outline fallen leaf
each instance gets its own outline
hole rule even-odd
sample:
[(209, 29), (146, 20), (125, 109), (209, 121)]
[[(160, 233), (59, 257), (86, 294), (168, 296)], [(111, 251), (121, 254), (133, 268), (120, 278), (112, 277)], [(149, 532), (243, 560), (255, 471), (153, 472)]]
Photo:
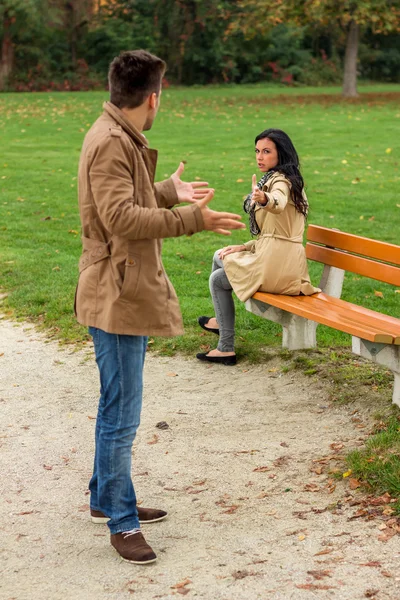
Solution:
[(147, 442), (148, 445), (152, 445), (157, 443), (159, 439), (159, 436), (157, 434), (153, 434), (153, 435), (152, 439)]
[(382, 292), (380, 291), (374, 290), (374, 294), (375, 296), (380, 298), (384, 298), (384, 296)]
[(324, 578), (325, 577), (331, 577), (332, 570), (310, 570), (306, 572), (308, 573), (306, 574), (312, 575), (315, 579), (320, 580)]
[(316, 556), (320, 556), (332, 553), (334, 549), (332, 548), (327, 548), (323, 550), (322, 550), (315, 554), (313, 555)]
[(351, 490), (354, 490), (360, 487), (361, 483), (356, 479), (354, 478), (350, 478), (349, 481), (349, 486)]
[(315, 466), (311, 468), (310, 467), (310, 471), (318, 475), (321, 475), (323, 472), (323, 468), (320, 466)]
[(44, 469), (48, 470), (52, 470), (53, 468), (53, 466), (47, 465), (43, 464), (45, 465), (43, 465)]
[(81, 505), (78, 509), (78, 512), (84, 512), (89, 511), (90, 507), (89, 504), (85, 504)]
[(175, 377), (178, 376), (177, 373), (170, 372), (166, 374), (168, 375), (167, 376), (171, 377)]
[(369, 598), (373, 598), (379, 591), (378, 589), (367, 589), (365, 592), (365, 597)]
[(314, 483), (308, 483), (303, 487), (304, 491), (315, 492), (319, 491), (320, 490), (319, 485), (318, 485)]
[(291, 457), (287, 455), (285, 455), (278, 457), (274, 462), (273, 460), (273, 465), (276, 467), (287, 465), (288, 461), (292, 458)]
[(189, 584), (193, 582), (188, 578), (186, 578), (186, 579), (172, 586), (171, 585), (171, 589), (181, 589), (188, 585)]
[(254, 467), (253, 472), (265, 472), (269, 470), (269, 467), (267, 466), (261, 466), (259, 467), (255, 468)]
[(336, 452), (341, 449), (344, 448), (344, 444), (342, 443), (336, 442), (330, 444), (331, 449), (335, 451)]
[(229, 507), (226, 510), (222, 511), (224, 515), (225, 514), (233, 514), (239, 507), (239, 505), (233, 505)]
[(360, 566), (373, 567), (381, 567), (381, 563), (378, 561), (372, 561), (365, 563), (361, 563)]
[(241, 178), (240, 178), (236, 180), (237, 183), (241, 183), (245, 181)]
[(19, 516), (29, 515), (32, 514), (40, 512), (36, 510), (32, 510), (30, 511), (23, 511), (16, 514)]

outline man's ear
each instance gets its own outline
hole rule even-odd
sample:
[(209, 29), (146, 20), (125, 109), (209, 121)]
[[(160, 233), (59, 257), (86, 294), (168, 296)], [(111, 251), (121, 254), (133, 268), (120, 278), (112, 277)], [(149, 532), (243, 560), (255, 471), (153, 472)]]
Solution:
[(151, 109), (155, 109), (157, 105), (157, 95), (154, 91), (148, 98), (149, 108)]

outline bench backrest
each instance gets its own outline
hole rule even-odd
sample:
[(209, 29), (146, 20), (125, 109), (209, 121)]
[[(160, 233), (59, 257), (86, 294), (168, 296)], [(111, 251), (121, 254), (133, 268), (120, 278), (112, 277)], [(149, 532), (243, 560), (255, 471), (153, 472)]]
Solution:
[(384, 282), (400, 287), (400, 246), (366, 238), (327, 228), (314, 225), (309, 225), (307, 233), (306, 255), (309, 259)]

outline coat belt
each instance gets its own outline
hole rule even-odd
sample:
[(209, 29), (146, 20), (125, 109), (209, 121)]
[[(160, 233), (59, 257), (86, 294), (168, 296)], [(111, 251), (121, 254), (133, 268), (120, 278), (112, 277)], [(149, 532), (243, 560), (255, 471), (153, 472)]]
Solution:
[(82, 237), (83, 253), (79, 261), (79, 271), (80, 273), (87, 268), (93, 264), (111, 255), (110, 251), (109, 243), (103, 242), (96, 240), (90, 238)]
[(271, 233), (267, 233), (265, 234), (261, 234), (260, 233), (259, 238), (263, 237), (270, 238), (274, 238), (287, 241), (294, 243), (303, 243), (303, 240), (301, 236), (297, 236), (293, 238), (289, 238), (284, 236), (278, 235)]

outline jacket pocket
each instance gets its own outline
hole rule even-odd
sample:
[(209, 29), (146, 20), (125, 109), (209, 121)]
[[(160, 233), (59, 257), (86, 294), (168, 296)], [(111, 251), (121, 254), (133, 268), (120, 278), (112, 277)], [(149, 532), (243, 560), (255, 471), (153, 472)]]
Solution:
[(141, 261), (140, 256), (130, 254), (126, 259), (125, 263), (124, 276), (123, 282), (119, 298), (123, 300), (133, 300), (137, 294), (140, 276), (141, 265)]

